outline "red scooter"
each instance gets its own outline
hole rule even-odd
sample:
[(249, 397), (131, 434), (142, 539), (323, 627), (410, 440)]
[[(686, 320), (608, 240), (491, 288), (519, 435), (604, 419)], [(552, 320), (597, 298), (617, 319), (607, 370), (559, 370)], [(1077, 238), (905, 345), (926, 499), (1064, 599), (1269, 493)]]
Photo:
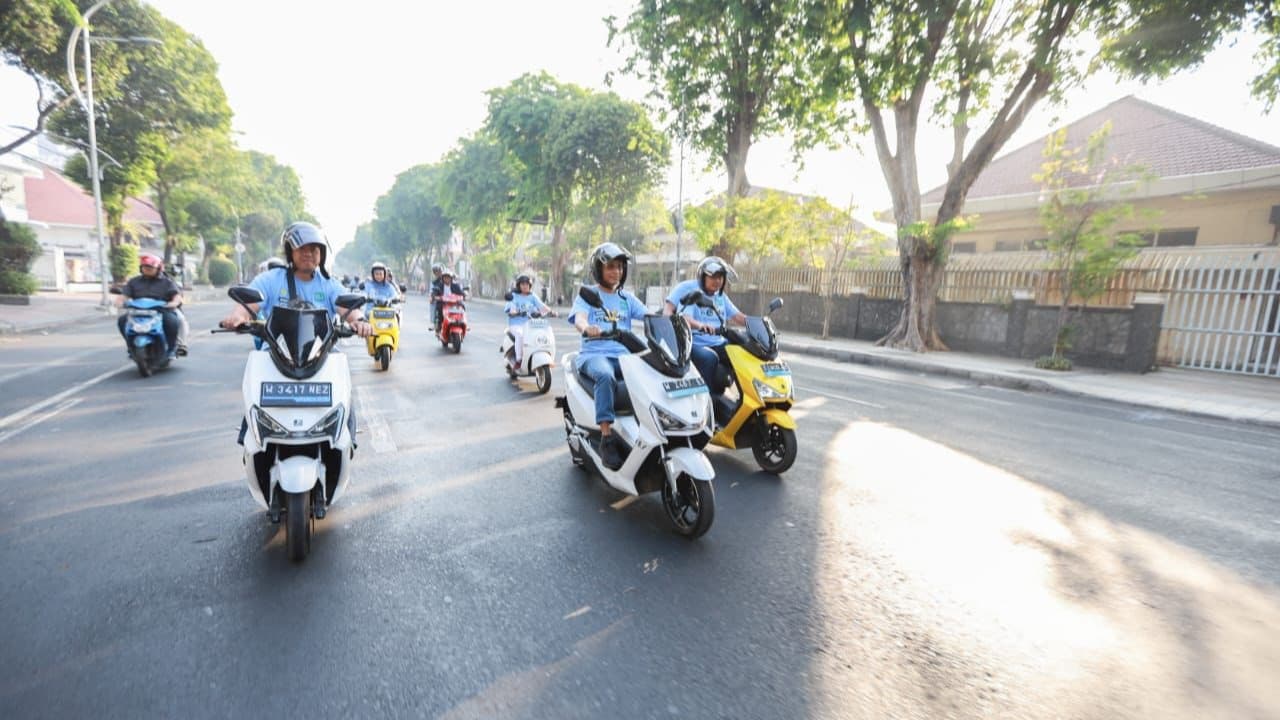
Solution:
[(464, 296), (445, 292), (440, 299), (442, 306), (442, 321), (437, 329), (437, 337), (445, 349), (452, 348), (454, 353), (459, 353), (468, 327), (464, 302)]

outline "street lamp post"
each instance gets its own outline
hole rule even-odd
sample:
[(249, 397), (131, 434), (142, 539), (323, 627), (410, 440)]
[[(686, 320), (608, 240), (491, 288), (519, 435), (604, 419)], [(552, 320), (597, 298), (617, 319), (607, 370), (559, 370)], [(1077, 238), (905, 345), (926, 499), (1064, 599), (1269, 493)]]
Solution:
[[(91, 53), (90, 18), (111, 0), (100, 0), (84, 13), (82, 23), (73, 30), (67, 46), (67, 66), (72, 90), (86, 111), (88, 119), (89, 151), (89, 163), (95, 207), (96, 232), (99, 251), (101, 290), (100, 304), (104, 307), (110, 307), (107, 277), (109, 266), (105, 239), (97, 144)], [(84, 39), (84, 69), (86, 86), (84, 95), (80, 92), (74, 66), (75, 44), (81, 32)], [(115, 42), (129, 42), (160, 43), (154, 38), (99, 38)]]

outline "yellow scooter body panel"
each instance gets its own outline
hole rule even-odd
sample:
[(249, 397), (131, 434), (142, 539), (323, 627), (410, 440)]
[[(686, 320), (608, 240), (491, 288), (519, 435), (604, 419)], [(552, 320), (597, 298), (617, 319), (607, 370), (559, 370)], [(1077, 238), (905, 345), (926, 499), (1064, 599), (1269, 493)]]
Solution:
[(371, 311), (369, 320), (372, 324), (374, 334), (366, 340), (368, 354), (375, 357), (378, 349), (389, 344), (393, 352), (398, 350), (399, 332), (400, 323), (398, 310), (384, 307), (374, 307)]
[[(789, 369), (785, 363), (761, 360), (740, 346), (729, 344), (725, 349), (742, 395), (742, 402), (729, 422), (712, 437), (711, 442), (716, 445), (733, 449), (739, 448), (736, 439), (747, 422), (759, 412), (763, 412), (769, 422), (791, 430), (795, 428), (795, 422), (787, 412), (792, 404), (793, 387)], [(758, 381), (782, 397), (762, 399), (753, 381)]]

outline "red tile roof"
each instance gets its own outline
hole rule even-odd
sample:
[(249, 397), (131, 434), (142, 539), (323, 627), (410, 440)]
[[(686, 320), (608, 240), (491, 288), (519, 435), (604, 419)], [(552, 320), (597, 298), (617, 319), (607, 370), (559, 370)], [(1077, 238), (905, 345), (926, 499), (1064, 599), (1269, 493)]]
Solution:
[[(53, 225), (65, 225), (91, 227), (95, 225), (93, 196), (64, 176), (48, 168), (42, 168), (42, 177), (24, 177), (27, 211), (30, 221)], [(130, 197), (126, 204), (125, 221), (154, 226), (164, 225), (158, 212), (149, 202)]]
[[(1128, 163), (1140, 163), (1160, 178), (1182, 176), (1280, 165), (1280, 148), (1130, 96), (1126, 96), (1066, 126), (1068, 147), (1080, 145), (1108, 119), (1112, 124), (1108, 147), (1112, 155)], [(1041, 188), (1031, 177), (1040, 170), (1047, 135), (996, 159), (982, 172), (967, 195), (968, 199), (1035, 193)], [(928, 191), (922, 199), (926, 203), (942, 201), (944, 185)]]

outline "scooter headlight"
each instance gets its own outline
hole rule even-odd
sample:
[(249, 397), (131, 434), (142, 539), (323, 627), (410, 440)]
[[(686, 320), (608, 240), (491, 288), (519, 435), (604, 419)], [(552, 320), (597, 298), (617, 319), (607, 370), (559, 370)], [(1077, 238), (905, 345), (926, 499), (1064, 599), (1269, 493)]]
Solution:
[(661, 407), (654, 404), (652, 410), (655, 421), (663, 431), (669, 432), (693, 430), (699, 427), (701, 423), (687, 423)]
[(753, 379), (753, 385), (758, 396), (763, 400), (785, 400), (791, 398), (791, 393), (785, 393), (781, 392), (770, 385), (758, 379)]
[(394, 324), (388, 321), (384, 321), (376, 323), (376, 328), (380, 330), (390, 330)]
[(320, 436), (327, 437), (336, 442), (339, 433), (341, 429), (344, 413), (342, 405), (334, 408), (328, 413), (306, 433), (311, 436)]
[(260, 441), (265, 438), (272, 437), (288, 437), (289, 433), (287, 429), (259, 407), (255, 405), (251, 409), (250, 413), (253, 426), (255, 427), (257, 435)]

